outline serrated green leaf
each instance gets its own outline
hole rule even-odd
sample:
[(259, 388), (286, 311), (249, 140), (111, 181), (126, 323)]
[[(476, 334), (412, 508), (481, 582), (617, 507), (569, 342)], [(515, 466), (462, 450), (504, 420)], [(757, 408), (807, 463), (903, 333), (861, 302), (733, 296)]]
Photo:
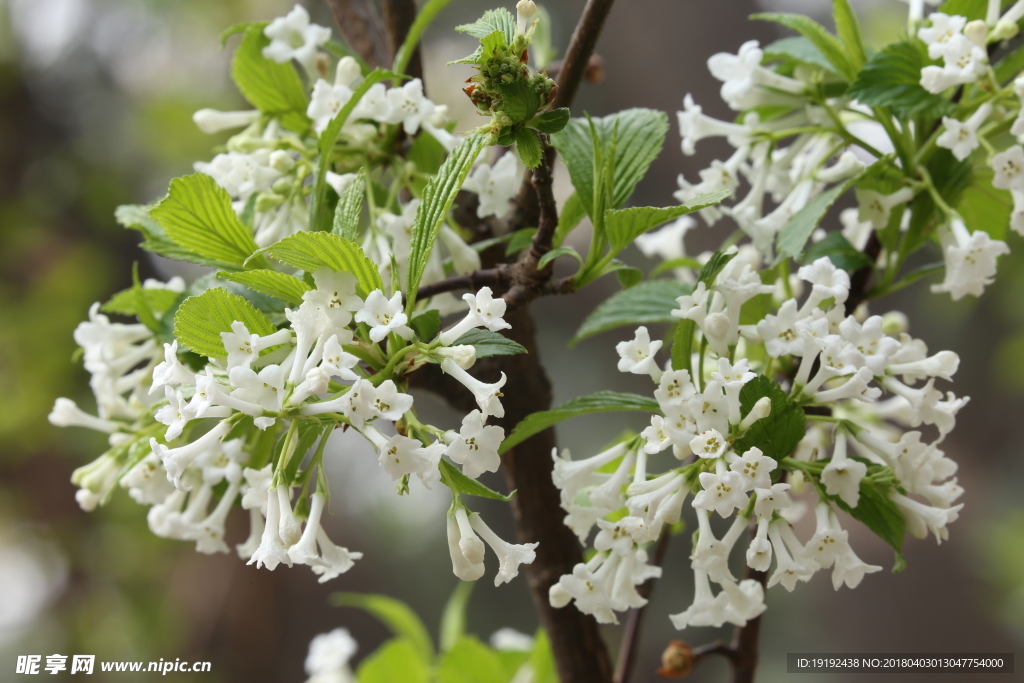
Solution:
[(251, 289), (280, 299), (295, 306), (301, 305), (303, 294), (313, 288), (300, 279), (288, 274), (266, 269), (260, 269), (237, 273), (218, 272), (217, 277), (223, 280), (239, 283)]
[(247, 31), (251, 27), (258, 26), (262, 29), (268, 24), (257, 22), (241, 22), (233, 25), (224, 30), (220, 35), (219, 39), (220, 47), (223, 49), (231, 36)]
[[(424, 624), (412, 609), (404, 603), (388, 596), (378, 594), (341, 592), (332, 594), (330, 600), (334, 606), (357, 608), (370, 613), (386, 625), (394, 635), (412, 645), (409, 653), (425, 662), (432, 661), (434, 653), (432, 640)], [(385, 682), (390, 683), (405, 679), (395, 678)]]
[(366, 191), (365, 174), (365, 168), (360, 168), (356, 178), (345, 188), (336, 206), (332, 228), (332, 233), (354, 242), (358, 240), (359, 226), (359, 221), (362, 209), (364, 195)]
[(291, 63), (280, 64), (263, 56), (262, 51), (271, 41), (264, 34), (265, 23), (254, 23), (246, 28), (241, 42), (232, 60), (231, 73), (236, 85), (249, 103), (262, 112), (280, 118), (282, 125), (298, 133), (303, 133), (309, 129), (311, 123), (305, 113), (308, 106), (308, 98), (302, 80)]
[(776, 41), (767, 46), (763, 50), (765, 62), (788, 59), (806, 64), (820, 67), (829, 71), (835, 73), (835, 68), (814, 44), (807, 38), (803, 36), (790, 36)]
[(411, 311), (416, 299), (416, 293), (442, 223), (486, 141), (486, 136), (473, 134), (466, 137), (447, 158), (434, 178), (428, 183), (416, 213), (412, 230), (408, 272), (406, 279), (408, 306)]
[[(170, 310), (181, 296), (181, 293), (170, 289), (160, 288), (141, 288), (142, 295), (145, 299), (147, 307), (154, 313), (158, 315)], [(119, 291), (101, 307), (101, 311), (113, 314), (138, 316), (135, 287)]]
[(175, 315), (174, 336), (184, 345), (196, 353), (213, 358), (225, 356), (226, 352), (220, 333), (230, 332), (232, 323), (238, 321), (245, 324), (250, 333), (266, 336), (277, 330), (268, 318), (243, 297), (220, 288), (210, 288), (199, 295), (187, 298), (179, 307)]
[(701, 269), (698, 275), (698, 282), (702, 282), (706, 284), (709, 290), (717, 276), (721, 271), (736, 255), (735, 251), (730, 253), (720, 250), (713, 253), (709, 259)]
[(528, 352), (523, 346), (499, 333), (484, 329), (477, 328), (469, 331), (454, 342), (454, 345), (471, 345), (475, 347), (477, 358), (502, 355), (515, 355)]
[(844, 47), (847, 59), (853, 71), (859, 71), (867, 59), (859, 24), (855, 13), (847, 0), (833, 0), (833, 16), (837, 34)]
[(542, 256), (537, 265), (538, 269), (542, 269), (556, 259), (562, 256), (572, 256), (581, 266), (583, 263), (583, 257), (572, 247), (565, 246), (555, 248)]
[(427, 174), (433, 174), (437, 172), (447, 155), (447, 151), (435, 137), (427, 131), (421, 130), (417, 135), (408, 152), (407, 159), (415, 164), (417, 171)]
[(399, 78), (400, 76), (390, 71), (378, 68), (369, 73), (353, 92), (351, 97), (333, 118), (318, 139), (318, 148), (319, 156), (311, 195), (310, 214), (310, 231), (325, 231), (331, 228), (331, 220), (327, 204), (327, 195), (328, 185), (326, 181), (326, 175), (332, 164), (333, 150), (343, 127), (359, 102), (372, 86), (384, 80)]
[(457, 26), (455, 30), (469, 35), (480, 40), (495, 31), (501, 31), (509, 44), (514, 40), (516, 29), (516, 18), (505, 7), (486, 11), (475, 23)]
[[(587, 214), (593, 218), (595, 203), (594, 150), (608, 148), (617, 133), (614, 159), (610, 161), (614, 171), (614, 182), (611, 205), (604, 208), (619, 208), (623, 206), (662, 148), (668, 128), (668, 120), (664, 112), (638, 108), (623, 111), (603, 118), (583, 119), (571, 119), (562, 131), (552, 136), (552, 143), (565, 162), (577, 194)], [(596, 140), (592, 137), (591, 121), (597, 136)]]
[(671, 353), (672, 370), (687, 370), (692, 377), (692, 351), (695, 327), (695, 320), (684, 319), (679, 321), (674, 332)]
[(761, 13), (751, 15), (751, 19), (770, 21), (779, 24), (796, 31), (811, 41), (835, 69), (838, 74), (849, 81), (853, 81), (857, 75), (857, 71), (852, 66), (844, 53), (843, 47), (837, 38), (831, 34), (819, 24), (808, 17), (803, 15), (780, 13)]
[(677, 319), (670, 315), (672, 310), (679, 308), (675, 298), (692, 293), (693, 285), (669, 279), (657, 279), (639, 283), (634, 287), (614, 294), (599, 305), (585, 320), (569, 343), (570, 347), (586, 338), (605, 331), (619, 327), (671, 322)]
[(684, 257), (683, 258), (673, 259), (660, 263), (650, 272), (650, 276), (657, 276), (669, 271), (679, 268), (685, 268), (699, 271), (704, 266), (694, 258)]
[(528, 121), (526, 126), (548, 134), (553, 134), (559, 132), (567, 125), (570, 118), (570, 110), (564, 107), (543, 112)]
[(430, 342), (435, 338), (440, 328), (440, 313), (436, 308), (420, 312), (412, 317), (409, 324), (416, 334), (419, 339), (424, 342)]
[(171, 181), (168, 195), (150, 210), (149, 214), (163, 229), (168, 239), (187, 251), (216, 262), (229, 269), (240, 270), (245, 262), (258, 248), (249, 229), (244, 226), (235, 213), (229, 195), (208, 174), (194, 173)]
[(554, 236), (553, 243), (556, 246), (560, 246), (566, 237), (581, 221), (587, 215), (582, 203), (577, 193), (573, 192), (566, 200), (563, 204), (559, 213), (559, 222)]
[(506, 673), (500, 659), (496, 653), (472, 636), (463, 636), (454, 645), (449, 652), (442, 656), (437, 669), (438, 683), (503, 683), (507, 680)]
[(499, 448), (499, 453), (505, 452), (534, 435), (567, 419), (592, 413), (620, 411), (635, 411), (659, 413), (660, 408), (656, 400), (650, 397), (629, 393), (623, 393), (608, 391), (601, 391), (595, 393), (574, 398), (551, 410), (532, 413), (522, 420), (506, 438)]
[(838, 497), (826, 495), (832, 502), (866, 526), (894, 549), (897, 557), (896, 563), (898, 567), (902, 562), (902, 548), (906, 532), (906, 521), (898, 507), (886, 494), (892, 487), (882, 487), (865, 478), (860, 481), (860, 495), (857, 507), (853, 509)]
[(860, 179), (861, 173), (844, 182), (837, 184), (813, 198), (793, 216), (777, 236), (777, 247), (779, 258), (792, 258), (799, 261), (805, 245), (827, 212), (835, 202), (842, 195)]
[(994, 239), (1005, 239), (1014, 203), (1012, 196), (1009, 191), (995, 188), (992, 184), (993, 170), (987, 166), (976, 166), (971, 168), (968, 184), (959, 191), (952, 190), (942, 194), (958, 212), (971, 232), (982, 231), (986, 232)]
[(611, 246), (613, 253), (617, 253), (633, 242), (636, 238), (654, 228), (688, 214), (719, 203), (732, 194), (730, 190), (718, 190), (697, 196), (679, 206), (659, 208), (651, 207), (638, 207), (623, 209), (610, 209), (605, 212), (605, 233)]
[(259, 253), (283, 262), (296, 268), (311, 273), (324, 266), (335, 271), (346, 271), (352, 273), (358, 281), (357, 293), (364, 298), (372, 291), (378, 289), (383, 290), (383, 282), (376, 264), (370, 260), (356, 243), (331, 233), (319, 232), (300, 232), (287, 237), (272, 245), (263, 249)]
[(809, 264), (822, 257), (828, 257), (836, 268), (852, 272), (864, 267), (870, 267), (874, 265), (871, 259), (865, 254), (857, 249), (839, 232), (833, 232), (826, 235), (824, 239), (809, 246), (803, 259), (803, 263)]
[(394, 683), (398, 681), (405, 683), (428, 683), (430, 679), (430, 669), (429, 660), (424, 658), (417, 650), (415, 644), (406, 638), (396, 638), (387, 642), (363, 661), (358, 668), (357, 677), (359, 683)]
[(514, 124), (523, 123), (532, 119), (541, 105), (541, 100), (539, 95), (527, 79), (518, 79), (508, 84), (501, 84), (497, 87), (503, 98), (503, 110), (511, 119)]
[(927, 64), (926, 57), (916, 43), (906, 40), (890, 44), (874, 54), (867, 62), (848, 91), (849, 96), (868, 106), (886, 107), (902, 118), (924, 113), (936, 117), (950, 113), (952, 106), (947, 99), (928, 92), (920, 85), (921, 69)]
[(456, 585), (443, 610), (439, 632), (440, 650), (444, 653), (452, 649), (465, 633), (467, 606), (475, 582), (459, 581)]
[(792, 401), (779, 385), (761, 374), (743, 385), (740, 393), (741, 413), (745, 418), (759, 399), (768, 396), (771, 400), (771, 414), (753, 424), (744, 436), (734, 442), (733, 450), (741, 455), (751, 448), (757, 447), (766, 455), (776, 460), (780, 460), (790, 455), (804, 436), (806, 431), (806, 419), (802, 409)]
[(476, 480), (465, 475), (456, 467), (442, 458), (440, 464), (443, 480), (458, 493), (507, 502), (515, 495), (515, 491), (506, 496), (496, 492)]
[(528, 169), (533, 169), (540, 165), (543, 157), (543, 151), (539, 140), (535, 132), (527, 128), (519, 128), (516, 132), (515, 137), (518, 153), (521, 159)]

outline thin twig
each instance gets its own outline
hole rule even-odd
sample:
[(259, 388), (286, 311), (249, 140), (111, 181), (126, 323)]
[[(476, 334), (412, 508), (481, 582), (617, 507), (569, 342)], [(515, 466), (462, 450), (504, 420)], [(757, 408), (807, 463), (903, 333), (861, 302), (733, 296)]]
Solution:
[[(614, 678), (614, 683), (628, 683), (632, 673), (645, 607), (641, 607), (632, 610), (629, 614), (624, 631)], [(662, 533), (655, 547), (652, 565), (659, 567), (663, 564), (669, 541), (672, 535), (671, 531), (667, 529)], [(649, 598), (655, 584), (655, 579), (651, 578), (637, 588), (637, 592), (645, 599)]]
[(570, 107), (575, 97), (582, 79), (587, 70), (605, 21), (615, 0), (589, 0), (574, 31), (564, 58), (561, 62), (557, 84), (559, 90), (549, 108)]

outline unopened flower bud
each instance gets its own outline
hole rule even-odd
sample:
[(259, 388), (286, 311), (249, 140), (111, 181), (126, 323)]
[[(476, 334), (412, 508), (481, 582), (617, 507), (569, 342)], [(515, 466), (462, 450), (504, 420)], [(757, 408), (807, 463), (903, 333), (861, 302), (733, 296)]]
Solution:
[(976, 45), (983, 48), (986, 46), (986, 39), (988, 31), (988, 27), (983, 20), (975, 20), (966, 24), (963, 30), (963, 34)]
[(234, 111), (224, 112), (211, 109), (200, 109), (193, 114), (193, 120), (202, 133), (212, 134), (225, 130), (246, 127), (259, 119), (259, 111), (255, 110), (249, 111)]
[(1019, 31), (1017, 23), (1004, 20), (1000, 20), (992, 31), (990, 37), (993, 42), (1008, 40), (1016, 36)]
[(292, 169), (295, 165), (295, 161), (291, 154), (283, 150), (276, 150), (269, 155), (269, 163), (271, 167), (283, 173), (284, 173)]
[(537, 11), (537, 7), (533, 0), (519, 0), (516, 7), (517, 11), (517, 33), (525, 34), (529, 28), (530, 20)]
[(747, 431), (755, 422), (770, 415), (771, 411), (771, 399), (766, 396), (758, 400), (751, 409), (747, 416), (740, 422), (740, 431)]
[(460, 367), (467, 370), (474, 365), (476, 358), (475, 346), (470, 345), (457, 345), (459, 346), (442, 347), (438, 348), (435, 353), (442, 358), (450, 358)]

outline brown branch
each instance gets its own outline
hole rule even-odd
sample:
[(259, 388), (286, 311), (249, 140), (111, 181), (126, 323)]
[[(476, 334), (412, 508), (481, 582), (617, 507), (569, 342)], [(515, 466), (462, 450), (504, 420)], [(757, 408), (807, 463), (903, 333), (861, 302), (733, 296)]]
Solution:
[(423, 286), (418, 290), (417, 301), (445, 292), (465, 289), (468, 290), (478, 290), (485, 286), (497, 291), (504, 291), (509, 287), (511, 264), (500, 264), (493, 268), (477, 270), (463, 275), (455, 276)]
[(391, 67), (390, 52), (383, 22), (371, 0), (326, 0), (347, 43), (370, 67)]
[[(417, 15), (417, 8), (414, 0), (382, 0), (382, 11), (388, 46), (392, 63)], [(418, 44), (407, 66), (406, 73), (413, 78), (422, 78), (423, 73), (421, 51)]]
[[(636, 654), (636, 647), (639, 640), (645, 606), (630, 611), (624, 631), (614, 678), (614, 683), (628, 683), (631, 676)], [(656, 543), (652, 565), (661, 567), (663, 562), (672, 533), (669, 529), (665, 529)], [(637, 588), (637, 592), (645, 599), (649, 598), (655, 584), (655, 579), (651, 578)]]
[(867, 299), (868, 288), (874, 271), (874, 265), (881, 251), (882, 245), (876, 231), (872, 231), (869, 239), (863, 250), (864, 254), (871, 260), (871, 265), (860, 268), (851, 275), (851, 285), (848, 297), (845, 303), (845, 314), (851, 316), (858, 306)]
[(578, 90), (580, 83), (588, 68), (604, 23), (615, 0), (588, 0), (581, 17), (575, 29), (565, 56), (561, 63), (557, 83), (558, 91), (549, 108), (570, 107)]
[[(762, 614), (740, 627), (736, 627), (731, 649), (735, 656), (730, 658), (733, 667), (733, 683), (753, 683), (759, 655), (759, 637)], [(752, 578), (758, 581), (764, 589), (767, 581), (767, 572), (754, 570), (747, 566), (744, 578)]]

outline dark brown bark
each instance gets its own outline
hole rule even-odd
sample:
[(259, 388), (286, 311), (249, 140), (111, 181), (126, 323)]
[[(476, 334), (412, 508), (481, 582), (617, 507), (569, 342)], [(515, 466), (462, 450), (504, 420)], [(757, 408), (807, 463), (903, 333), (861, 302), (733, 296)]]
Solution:
[(614, 0), (588, 0), (580, 20), (575, 29), (565, 56), (560, 66), (558, 81), (558, 91), (554, 100), (550, 106), (551, 109), (571, 106), (581, 82), (587, 71), (605, 21), (614, 3)]
[[(734, 637), (731, 650), (734, 655), (730, 658), (733, 668), (733, 683), (753, 683), (759, 656), (759, 634), (763, 615), (751, 620), (744, 626), (735, 628)], [(764, 587), (767, 580), (767, 573), (750, 569), (748, 565), (745, 578), (752, 578), (756, 580)]]
[(371, 0), (326, 0), (349, 47), (372, 67), (390, 67), (392, 54), (389, 48), (383, 22)]
[[(414, 0), (383, 0), (382, 5), (383, 20), (392, 63), (417, 15), (417, 8)], [(422, 78), (423, 74), (421, 52), (418, 45), (409, 62), (406, 72), (411, 78)]]
[[(645, 608), (641, 607), (631, 610), (628, 616), (616, 665), (614, 679), (614, 683), (628, 683), (631, 676), (635, 660), (636, 651), (639, 641)], [(669, 529), (665, 529), (656, 544), (652, 561), (653, 566), (661, 566), (663, 562), (672, 533)], [(651, 578), (636, 589), (642, 598), (648, 599), (655, 585), (656, 579)]]

